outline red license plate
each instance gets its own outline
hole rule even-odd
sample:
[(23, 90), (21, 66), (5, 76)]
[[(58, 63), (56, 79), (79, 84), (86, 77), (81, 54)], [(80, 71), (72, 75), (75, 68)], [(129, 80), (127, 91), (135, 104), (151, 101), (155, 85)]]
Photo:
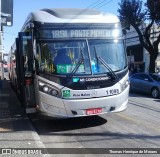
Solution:
[(87, 115), (97, 114), (102, 113), (102, 108), (95, 108), (93, 109), (87, 109), (86, 112)]

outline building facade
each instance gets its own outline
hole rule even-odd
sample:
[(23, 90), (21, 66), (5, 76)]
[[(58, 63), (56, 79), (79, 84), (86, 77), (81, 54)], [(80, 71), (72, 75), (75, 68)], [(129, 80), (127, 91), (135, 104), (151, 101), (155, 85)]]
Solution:
[[(150, 56), (148, 52), (141, 44), (139, 40), (138, 34), (137, 33), (133, 27), (131, 27), (129, 31), (128, 30), (125, 36), (125, 38), (126, 50), (128, 59), (128, 63), (130, 71), (132, 71), (134, 70), (138, 72), (148, 72), (149, 66), (149, 61)], [(158, 35), (159, 35), (160, 31), (160, 29), (158, 29), (158, 26), (154, 25), (151, 30), (151, 37), (150, 39), (152, 44), (155, 40), (156, 40)], [(156, 68), (160, 68), (160, 43), (159, 45), (159, 54), (156, 61)], [(145, 30), (146, 25), (144, 24), (145, 25), (141, 25), (140, 28), (141, 31)]]

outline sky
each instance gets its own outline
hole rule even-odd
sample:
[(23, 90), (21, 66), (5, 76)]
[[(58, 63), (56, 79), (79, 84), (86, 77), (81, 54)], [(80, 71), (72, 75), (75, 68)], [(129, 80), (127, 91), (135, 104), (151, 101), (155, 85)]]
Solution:
[(122, 1), (120, 0), (13, 0), (13, 26), (9, 27), (8, 26), (4, 26), (4, 36), (3, 40), (4, 50), (5, 53), (8, 53), (18, 34), (18, 33), (21, 29), (27, 17), (30, 12), (39, 10), (43, 8), (92, 8), (100, 10), (104, 12), (110, 12), (114, 14), (118, 15), (118, 13), (117, 11), (119, 7), (118, 2)]

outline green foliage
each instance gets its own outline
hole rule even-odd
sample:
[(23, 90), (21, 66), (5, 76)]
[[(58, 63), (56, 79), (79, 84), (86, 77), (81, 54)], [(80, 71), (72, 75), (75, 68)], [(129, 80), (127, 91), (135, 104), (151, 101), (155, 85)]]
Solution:
[(119, 18), (122, 23), (122, 25), (125, 29), (129, 29), (132, 24), (137, 24), (135, 25), (139, 26), (144, 22), (145, 18), (145, 16), (146, 12), (142, 12), (142, 1), (138, 0), (121, 0), (121, 3), (119, 3), (120, 9), (118, 9), (119, 14)]
[(146, 4), (144, 5), (148, 8), (148, 12), (147, 16), (148, 14), (148, 19), (151, 19), (155, 21), (157, 25), (159, 25), (160, 27), (160, 0), (147, 0)]
[[(132, 26), (136, 31), (139, 37), (139, 40), (143, 47), (149, 52), (150, 56), (150, 63), (149, 72), (154, 72), (155, 70), (155, 61), (158, 55), (158, 46), (160, 42), (160, 34), (159, 30), (153, 30), (157, 32), (156, 37), (155, 39), (154, 37), (154, 41), (150, 39), (151, 35), (151, 33), (150, 33), (152, 29), (154, 24), (156, 24), (160, 26), (160, 0), (147, 0), (145, 6), (144, 4), (145, 10), (142, 10), (142, 0), (121, 0), (121, 2), (119, 4), (120, 8), (118, 10), (119, 14), (119, 18), (122, 24), (123, 30), (124, 28), (123, 32), (124, 32)], [(146, 22), (147, 24), (144, 30), (141, 30), (139, 26)]]

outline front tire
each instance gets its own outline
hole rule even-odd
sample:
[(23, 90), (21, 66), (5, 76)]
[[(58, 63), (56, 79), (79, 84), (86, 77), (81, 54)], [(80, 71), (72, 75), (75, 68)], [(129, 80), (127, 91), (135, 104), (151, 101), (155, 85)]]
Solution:
[(159, 88), (154, 87), (156, 88), (154, 88), (151, 90), (151, 94), (153, 98), (158, 98), (160, 93), (158, 89)]

